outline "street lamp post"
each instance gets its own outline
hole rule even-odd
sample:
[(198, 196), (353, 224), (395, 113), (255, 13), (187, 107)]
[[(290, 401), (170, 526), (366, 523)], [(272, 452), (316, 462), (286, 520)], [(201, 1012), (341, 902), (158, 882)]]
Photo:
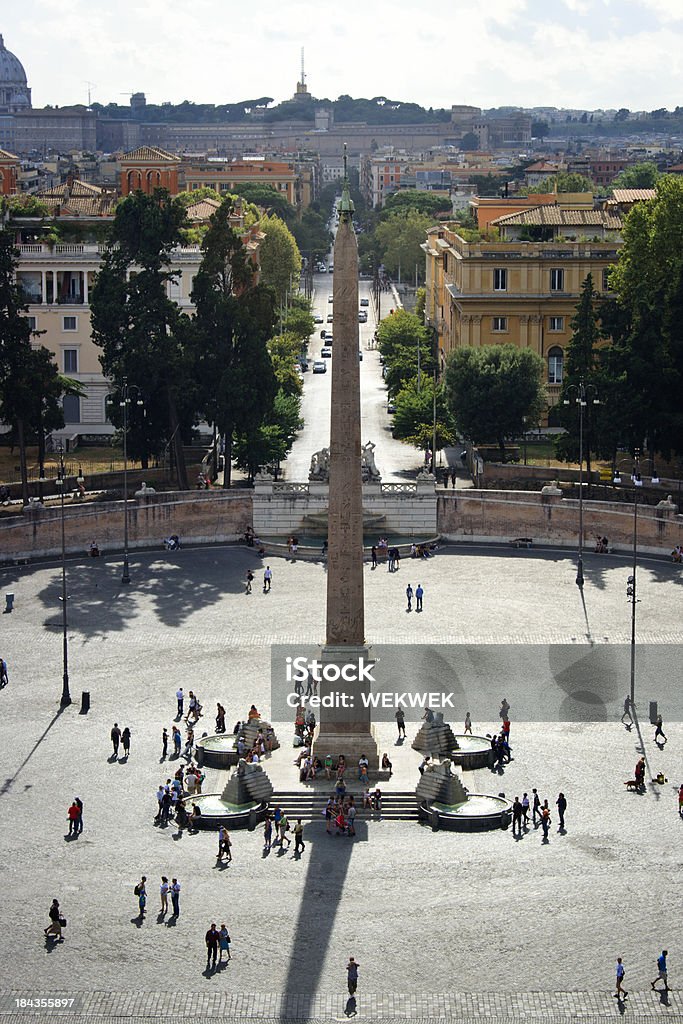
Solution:
[[(141, 392), (137, 385), (129, 385), (127, 377), (124, 377), (118, 397), (118, 403), (123, 411), (123, 446), (124, 468), (124, 558), (123, 570), (121, 580), (122, 584), (126, 585), (130, 584), (130, 578), (128, 549), (129, 543), (127, 506), (128, 498), (127, 475), (128, 468), (127, 463), (127, 441), (128, 419), (128, 408), (133, 400), (131, 394), (136, 394), (135, 405), (144, 406)], [(112, 405), (117, 399), (111, 395), (107, 401)]]
[[(564, 390), (567, 395), (575, 394), (574, 400), (579, 406), (579, 439), (580, 443), (579, 474), (579, 529), (576, 585), (582, 588), (584, 584), (583, 563), (583, 432), (584, 410), (588, 403), (588, 398), (592, 394), (591, 404), (596, 405), (600, 404), (595, 386), (591, 384), (586, 385), (582, 378), (578, 385), (570, 385)], [(567, 396), (564, 400), (565, 405), (571, 404), (572, 399)]]
[[(636, 615), (637, 593), (637, 537), (638, 515), (638, 500), (639, 490), (643, 485), (641, 471), (640, 451), (635, 448), (631, 480), (634, 486), (633, 538), (632, 543), (632, 573), (627, 582), (627, 596), (630, 600), (631, 606), (630, 686), (630, 704), (635, 707), (636, 657)], [(618, 466), (623, 464), (624, 460), (620, 461), (615, 470), (613, 481), (616, 486), (622, 483)], [(658, 484), (659, 480), (653, 463), (651, 480), (652, 484)]]
[(69, 687), (68, 660), (67, 604), (66, 567), (65, 532), (65, 508), (64, 504), (66, 481), (63, 446), (58, 449), (59, 461), (59, 471), (56, 482), (60, 490), (61, 526), (61, 557), (62, 579), (62, 623), (63, 645), (63, 669), (62, 692), (60, 703), (62, 709), (72, 704)]

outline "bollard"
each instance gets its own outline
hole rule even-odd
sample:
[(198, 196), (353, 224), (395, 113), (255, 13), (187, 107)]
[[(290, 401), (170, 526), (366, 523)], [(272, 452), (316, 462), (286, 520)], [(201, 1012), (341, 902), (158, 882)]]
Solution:
[(650, 724), (656, 725), (658, 716), (658, 701), (649, 701), (649, 716)]
[(87, 714), (90, 709), (90, 691), (82, 691), (82, 696), (81, 703), (80, 714)]
[(5, 597), (6, 603), (5, 613), (11, 613), (13, 610), (14, 599), (15, 597), (14, 593), (6, 593)]

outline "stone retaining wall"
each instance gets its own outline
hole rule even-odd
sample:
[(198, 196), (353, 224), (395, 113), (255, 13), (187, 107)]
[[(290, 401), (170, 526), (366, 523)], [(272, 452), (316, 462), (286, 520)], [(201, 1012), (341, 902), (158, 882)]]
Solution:
[[(579, 499), (564, 499), (560, 496), (533, 492), (474, 490), (440, 492), (437, 501), (438, 531), (444, 537), (453, 541), (510, 541), (520, 537), (532, 538), (534, 542), (571, 547), (577, 546), (579, 522)], [(584, 547), (593, 548), (597, 534), (608, 536), (610, 547), (619, 550), (630, 550), (633, 543), (634, 505), (615, 502), (583, 501)], [(646, 553), (667, 553), (683, 541), (683, 517), (675, 513), (676, 506), (658, 507), (638, 505), (638, 549)]]
[[(161, 547), (163, 539), (176, 533), (182, 542), (190, 540), (196, 543), (230, 542), (240, 538), (252, 518), (252, 492), (248, 490), (188, 492), (168, 492), (128, 501), (129, 548)], [(0, 521), (0, 561), (11, 561), (21, 557), (47, 557), (61, 554), (61, 511), (59, 505), (46, 508), (27, 508), (23, 515)], [(65, 546), (68, 553), (84, 553), (94, 539), (102, 551), (123, 549), (123, 501), (77, 504), (66, 501), (65, 506)]]

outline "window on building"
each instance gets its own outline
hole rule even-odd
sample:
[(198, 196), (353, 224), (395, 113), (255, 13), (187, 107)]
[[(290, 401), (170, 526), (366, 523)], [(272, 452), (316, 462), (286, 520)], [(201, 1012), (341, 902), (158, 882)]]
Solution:
[(493, 272), (494, 282), (493, 280), (494, 291), (507, 291), (507, 269), (503, 268), (495, 268)]
[(563, 372), (564, 354), (562, 349), (558, 347), (552, 347), (548, 353), (548, 383), (553, 384), (561, 384), (563, 380)]
[(78, 318), (75, 316), (63, 316), (63, 331), (76, 331), (78, 328)]
[(604, 268), (602, 272), (602, 288), (605, 292), (610, 290), (609, 276), (610, 272), (610, 268)]
[(37, 331), (37, 319), (35, 316), (29, 315), (27, 318), (31, 331)]
[(493, 332), (506, 332), (508, 328), (508, 318), (503, 316), (492, 317), (492, 328)]
[(80, 397), (72, 395), (65, 395), (63, 399), (63, 410), (65, 423), (80, 423)]
[(549, 330), (552, 332), (560, 332), (564, 331), (564, 316), (551, 316), (549, 319)]
[(65, 373), (79, 373), (78, 360), (78, 349), (63, 349), (63, 364)]
[(564, 270), (560, 268), (554, 268), (550, 270), (550, 291), (564, 291)]

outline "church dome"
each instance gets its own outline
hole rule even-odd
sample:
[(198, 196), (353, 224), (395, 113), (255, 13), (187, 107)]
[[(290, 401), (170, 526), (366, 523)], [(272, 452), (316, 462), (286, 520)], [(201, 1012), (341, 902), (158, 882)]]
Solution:
[(21, 86), (27, 86), (27, 79), (25, 71), (22, 64), (15, 55), (6, 49), (2, 35), (0, 35), (0, 83), (4, 83)]

